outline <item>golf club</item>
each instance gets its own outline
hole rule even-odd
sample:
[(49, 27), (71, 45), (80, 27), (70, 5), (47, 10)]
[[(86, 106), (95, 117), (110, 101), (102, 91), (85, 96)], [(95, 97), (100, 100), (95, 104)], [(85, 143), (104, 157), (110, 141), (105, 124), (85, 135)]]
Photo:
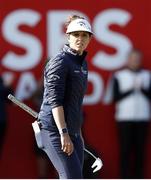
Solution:
[(95, 159), (95, 161), (92, 165), (91, 168), (97, 167), (93, 170), (93, 174), (94, 173), (101, 169), (103, 165), (102, 160), (98, 157), (97, 157), (93, 154), (87, 149), (85, 148), (84, 150), (89, 154)]

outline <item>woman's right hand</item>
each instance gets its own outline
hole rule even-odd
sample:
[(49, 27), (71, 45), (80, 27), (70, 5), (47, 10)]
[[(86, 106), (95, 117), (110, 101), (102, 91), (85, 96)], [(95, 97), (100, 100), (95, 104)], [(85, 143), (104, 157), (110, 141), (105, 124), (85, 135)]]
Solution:
[(62, 147), (61, 148), (64, 152), (68, 154), (69, 157), (72, 153), (74, 149), (74, 147), (70, 137), (68, 133), (64, 133), (62, 134), (61, 135), (61, 145)]

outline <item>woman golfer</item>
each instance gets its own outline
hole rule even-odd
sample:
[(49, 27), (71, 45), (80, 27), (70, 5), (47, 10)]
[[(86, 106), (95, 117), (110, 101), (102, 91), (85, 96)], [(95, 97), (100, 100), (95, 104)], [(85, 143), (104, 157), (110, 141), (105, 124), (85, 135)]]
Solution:
[(86, 60), (85, 60), (87, 53), (85, 50), (87, 47), (91, 39), (92, 33), (91, 27), (89, 23), (85, 18), (76, 15), (72, 15), (69, 19), (67, 23), (67, 29), (66, 31), (68, 43), (62, 49), (55, 57), (49, 60), (45, 68), (44, 75), (44, 91), (43, 100), (38, 118), (41, 124), (41, 133), (43, 145), (43, 149), (47, 154), (58, 173), (60, 178), (69, 179), (78, 179), (83, 178), (82, 174), (82, 170), (84, 157), (84, 144), (81, 132), (82, 118), (82, 104), (84, 95), (86, 91), (87, 85), (87, 79), (88, 73)]

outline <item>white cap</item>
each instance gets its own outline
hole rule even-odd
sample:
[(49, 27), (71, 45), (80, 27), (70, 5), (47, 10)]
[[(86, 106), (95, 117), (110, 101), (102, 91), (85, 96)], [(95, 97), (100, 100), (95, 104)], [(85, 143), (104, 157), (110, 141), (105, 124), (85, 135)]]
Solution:
[(70, 23), (67, 28), (67, 29), (66, 33), (69, 33), (79, 31), (85, 31), (90, 33), (93, 34), (93, 32), (92, 32), (90, 23), (85, 19), (76, 19), (71, 22)]

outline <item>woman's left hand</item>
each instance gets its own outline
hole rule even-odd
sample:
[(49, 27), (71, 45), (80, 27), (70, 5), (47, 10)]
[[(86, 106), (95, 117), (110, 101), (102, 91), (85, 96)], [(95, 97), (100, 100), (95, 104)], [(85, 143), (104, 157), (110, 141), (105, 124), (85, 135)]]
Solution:
[(74, 149), (74, 147), (70, 137), (68, 133), (63, 133), (65, 134), (61, 134), (61, 145), (62, 145), (61, 149), (70, 156), (72, 153)]

